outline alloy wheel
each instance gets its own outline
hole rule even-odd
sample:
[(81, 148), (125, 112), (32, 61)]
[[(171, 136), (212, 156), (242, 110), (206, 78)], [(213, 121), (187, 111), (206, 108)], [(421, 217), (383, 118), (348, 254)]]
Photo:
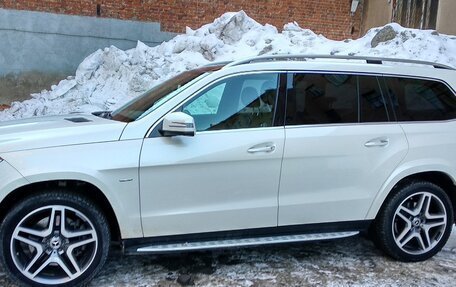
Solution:
[(434, 248), (440, 241), (446, 229), (447, 223), (447, 212), (443, 203), (437, 196), (429, 192), (417, 192), (407, 197), (397, 208), (393, 217), (392, 226), (394, 241), (401, 250), (409, 254), (416, 255), (420, 255), (428, 252)]
[(50, 205), (34, 210), (26, 215), (14, 229), (10, 243), (11, 257), (18, 270), (25, 276), (36, 283), (53, 285), (66, 283), (73, 280), (83, 274), (90, 266), (96, 255), (98, 246), (97, 234), (93, 224), (84, 214), (73, 208), (61, 205)]

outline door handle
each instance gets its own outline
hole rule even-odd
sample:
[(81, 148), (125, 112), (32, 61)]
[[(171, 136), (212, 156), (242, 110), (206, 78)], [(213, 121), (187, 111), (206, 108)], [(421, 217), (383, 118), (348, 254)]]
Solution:
[(252, 147), (247, 150), (249, 154), (250, 153), (258, 153), (263, 152), (265, 153), (272, 152), (275, 150), (276, 146), (275, 144), (268, 144), (266, 145), (257, 145)]
[(389, 143), (389, 139), (387, 138), (383, 138), (379, 139), (375, 139), (368, 141), (363, 145), (366, 147), (383, 147), (388, 145)]

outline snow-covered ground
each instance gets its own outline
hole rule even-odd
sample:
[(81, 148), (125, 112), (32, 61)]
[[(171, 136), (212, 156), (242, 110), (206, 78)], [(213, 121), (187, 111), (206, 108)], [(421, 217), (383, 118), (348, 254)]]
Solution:
[(442, 34), (429, 30), (408, 29), (395, 24), (372, 29), (363, 37), (356, 40), (332, 41), (307, 29), (300, 28), (296, 22), (285, 25), (281, 31), (270, 25), (261, 25), (242, 12), (226, 13), (212, 23), (203, 26), (196, 30), (187, 29), (186, 33), (156, 47), (149, 47), (139, 41), (136, 48), (124, 51), (112, 46), (95, 52), (81, 63), (74, 76), (69, 77), (47, 91), (32, 94), (33, 99), (13, 103), (11, 108), (0, 113), (0, 121), (4, 120), (34, 116), (65, 113), (79, 111), (88, 112), (114, 109), (133, 97), (138, 96), (160, 82), (181, 72), (215, 61), (232, 60), (262, 54), (281, 54), (286, 53), (352, 55), (361, 55), (418, 59), (438, 62), (456, 67), (456, 37)]
[[(271, 286), (411, 286), (454, 286), (456, 270), (456, 245), (447, 247), (431, 259), (423, 262), (415, 263), (401, 263), (388, 258), (369, 241), (360, 236), (351, 238), (331, 241), (296, 244), (285, 246), (272, 246), (211, 252), (198, 252), (179, 255), (141, 256), (123, 256), (118, 249), (112, 249), (107, 263), (100, 274), (91, 282), (90, 286), (104, 287), (113, 286), (162, 286), (181, 286), (178, 281), (188, 275), (187, 281), (193, 281), (195, 286), (244, 286), (248, 287)], [(6, 278), (4, 271), (0, 268), (0, 286), (16, 286)]]
[(447, 247), (430, 260), (417, 263), (404, 263), (395, 261), (387, 257), (365, 238), (358, 236), (348, 239), (281, 246), (228, 250), (230, 251), (192, 253), (184, 255), (140, 256), (129, 257), (123, 256), (118, 251), (114, 251), (102, 273), (92, 282), (90, 286), (181, 286), (177, 282), (180, 275), (190, 275), (196, 286), (299, 286), (454, 286), (456, 270), (456, 245), (452, 248)]

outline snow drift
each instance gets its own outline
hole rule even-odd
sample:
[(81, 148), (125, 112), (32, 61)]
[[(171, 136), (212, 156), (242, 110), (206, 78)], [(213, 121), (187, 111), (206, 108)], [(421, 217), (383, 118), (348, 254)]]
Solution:
[(203, 26), (196, 30), (188, 28), (185, 34), (177, 36), (171, 40), (155, 47), (150, 47), (138, 41), (136, 48), (124, 51), (113, 46), (95, 51), (80, 64), (74, 76), (69, 77), (47, 90), (31, 95), (32, 99), (21, 102), (14, 102), (10, 109), (0, 112), (0, 120), (5, 120), (36, 116), (77, 112), (88, 112), (114, 109), (133, 97), (137, 96), (164, 80), (186, 70), (195, 68), (213, 61), (233, 60), (249, 56), (265, 54), (281, 54), (285, 53), (351, 55), (366, 55), (373, 56), (418, 59), (456, 66), (456, 36), (440, 35), (437, 31), (409, 29), (394, 24), (372, 29), (362, 38), (355, 40), (333, 41), (302, 28), (296, 22), (286, 24), (280, 33), (276, 27), (267, 24), (261, 25), (241, 11), (236, 13), (226, 13), (212, 23)]

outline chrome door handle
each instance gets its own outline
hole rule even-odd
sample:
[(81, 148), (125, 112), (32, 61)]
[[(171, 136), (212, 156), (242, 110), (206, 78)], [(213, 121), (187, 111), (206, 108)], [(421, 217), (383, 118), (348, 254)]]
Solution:
[(375, 139), (368, 141), (363, 145), (366, 147), (383, 147), (388, 145), (389, 143), (389, 139), (387, 138), (384, 138), (380, 139)]
[(260, 145), (254, 146), (252, 147), (247, 150), (249, 153), (256, 153), (265, 152), (265, 153), (274, 151), (276, 147), (275, 144), (270, 144), (263, 146), (264, 145)]

